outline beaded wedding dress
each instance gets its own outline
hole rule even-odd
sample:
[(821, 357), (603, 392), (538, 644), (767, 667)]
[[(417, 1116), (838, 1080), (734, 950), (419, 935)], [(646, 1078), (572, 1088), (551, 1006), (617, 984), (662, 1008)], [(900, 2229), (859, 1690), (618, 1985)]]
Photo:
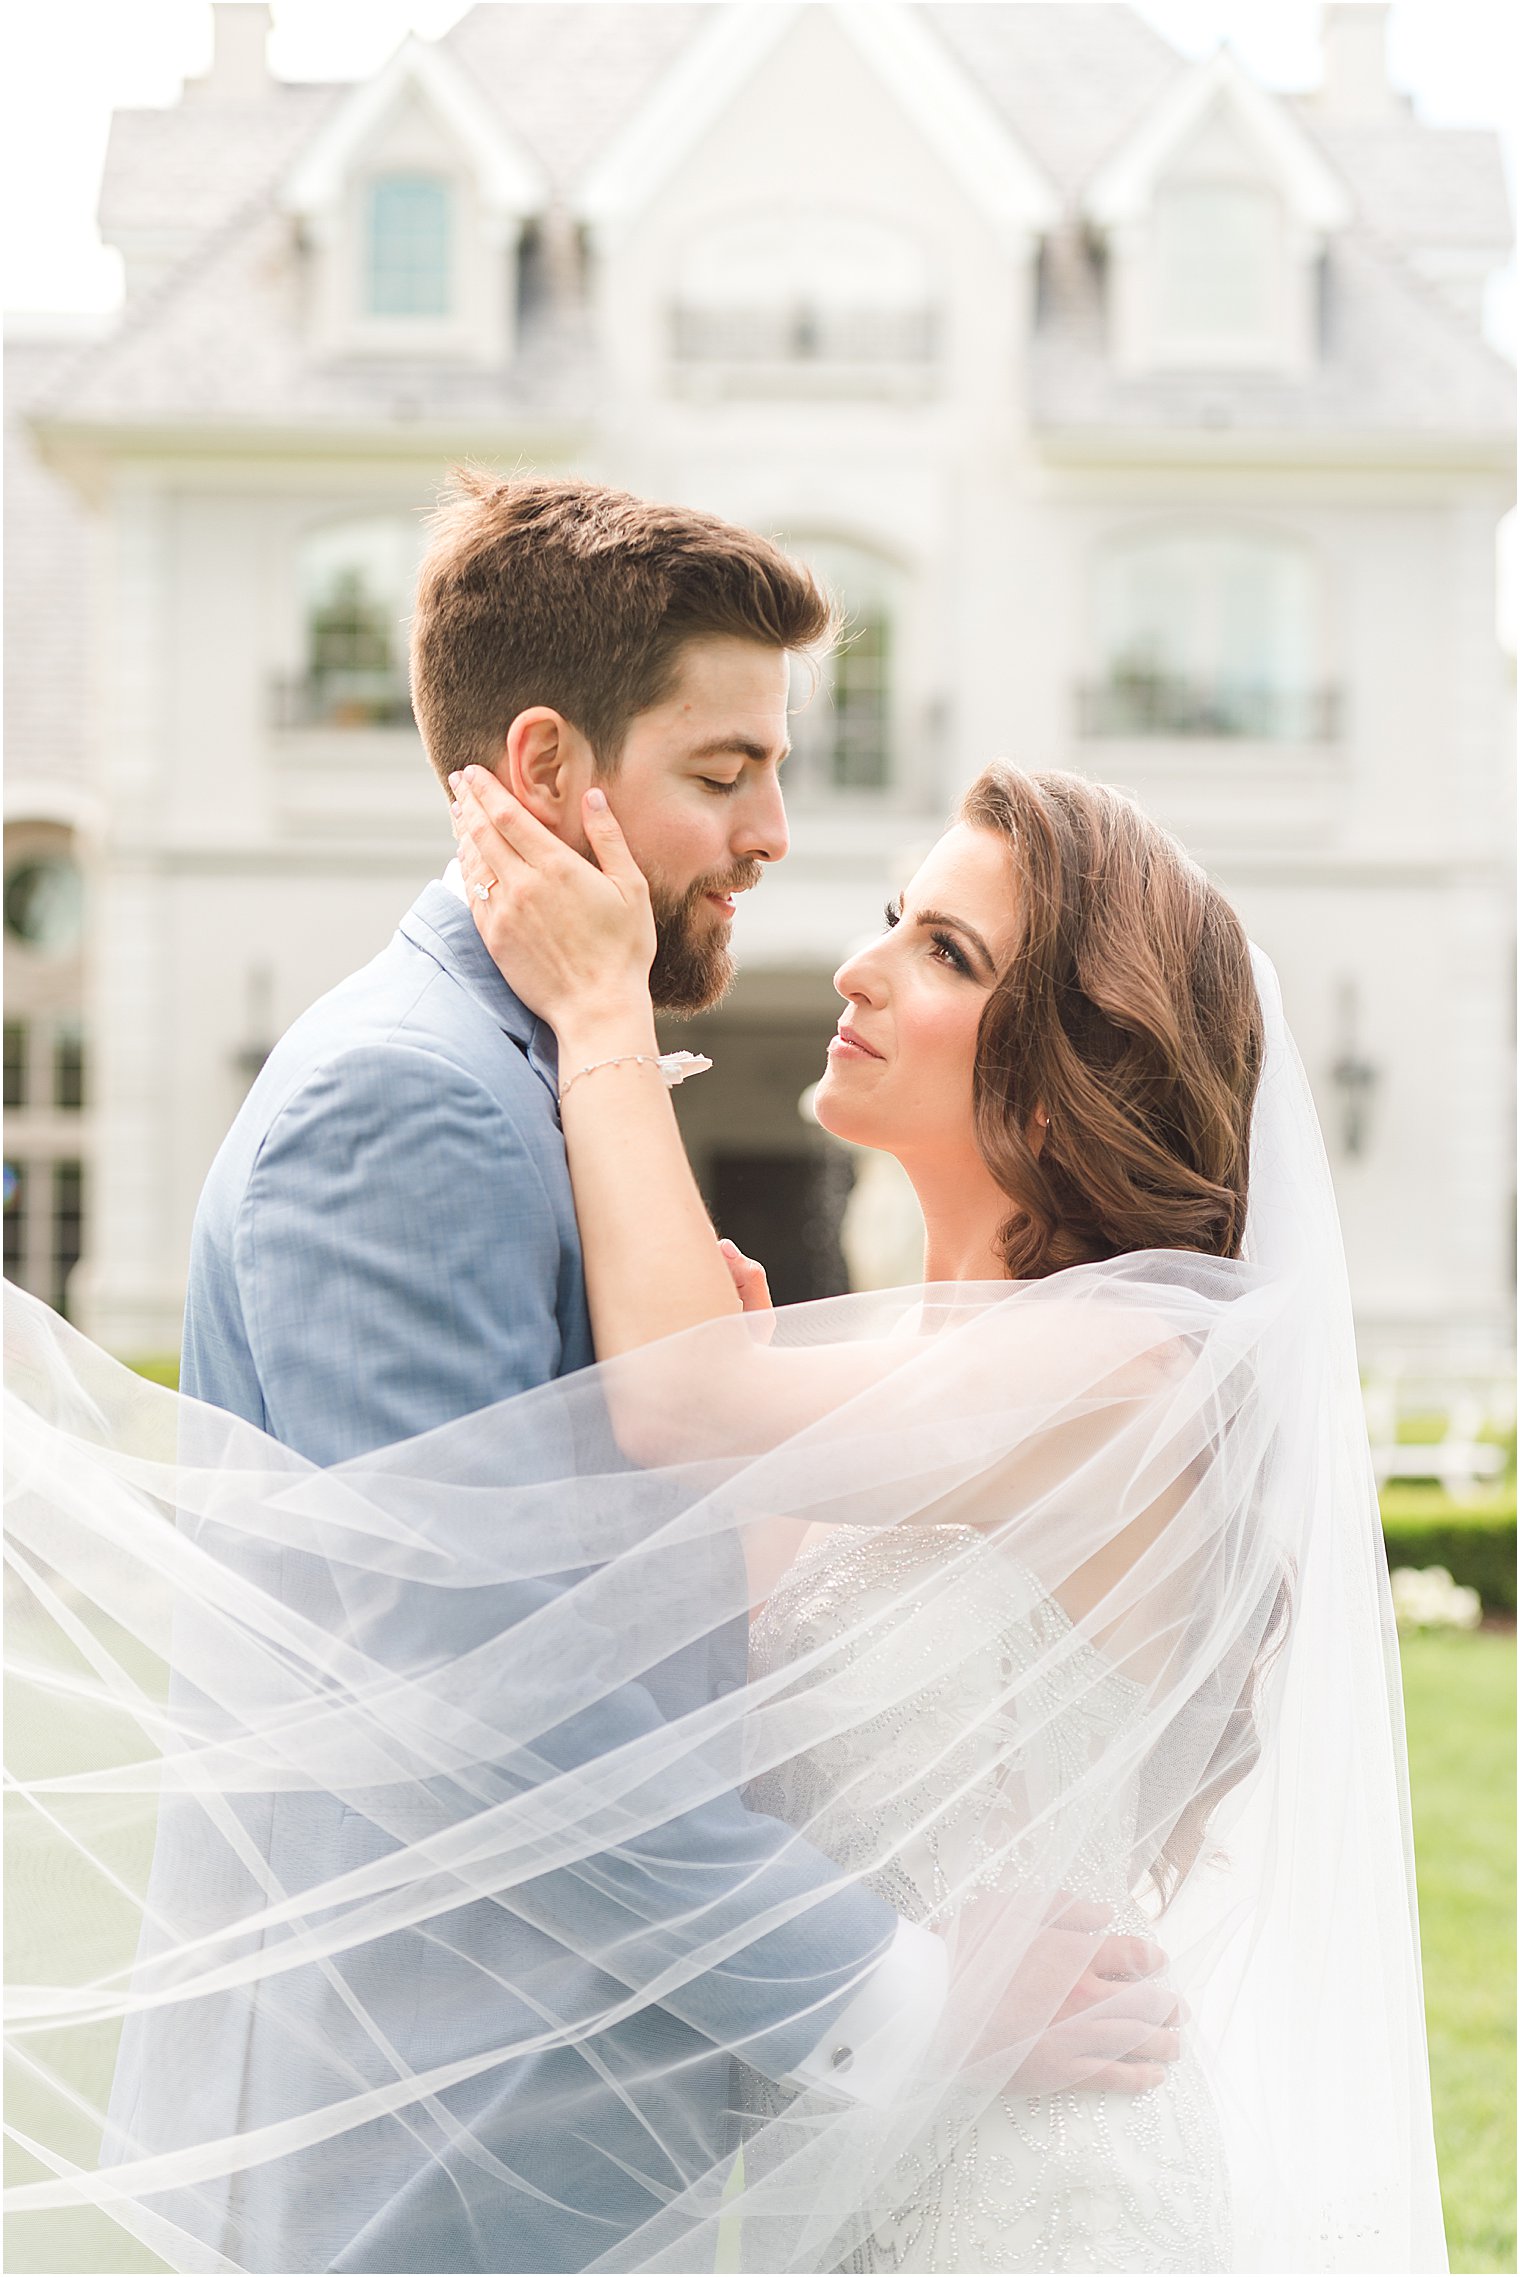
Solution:
[[(751, 1640), (752, 1681), (839, 1645), (869, 1690), (873, 1655), (911, 1662), (926, 1672), (910, 1704), (861, 1722), (767, 1774), (748, 1790), (752, 1805), (808, 1830), (811, 1840), (912, 1920), (938, 1925), (954, 1892), (1018, 1886), (1017, 1814), (1057, 1807), (1138, 1714), (1141, 1689), (1104, 1661), (1024, 1567), (968, 1527), (847, 1528), (800, 1559), (756, 1623)], [(894, 2167), (876, 2227), (841, 2266), (850, 2272), (1215, 2271), (1231, 2267), (1229, 2185), (1220, 2128), (1202, 2071), (1186, 2040), (1164, 2086), (1140, 2095), (1070, 2089), (1039, 2095), (1005, 2093), (967, 2119), (947, 2109), (924, 2140)], [(1136, 1821), (1132, 1801), (1093, 1826), (1068, 1873), (1072, 1896), (1111, 1907), (1115, 1933), (1149, 1933), (1151, 1925), (1129, 1890)], [(745, 2069), (739, 2104), (756, 2121), (776, 2118), (784, 2098), (772, 2083)]]

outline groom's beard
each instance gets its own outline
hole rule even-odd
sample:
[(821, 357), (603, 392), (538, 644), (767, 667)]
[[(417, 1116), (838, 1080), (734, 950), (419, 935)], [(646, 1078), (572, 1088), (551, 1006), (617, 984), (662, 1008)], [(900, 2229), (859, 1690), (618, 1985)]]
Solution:
[(651, 882), (651, 901), (658, 939), (650, 973), (650, 991), (655, 1008), (669, 1013), (692, 1014), (714, 1007), (729, 992), (735, 976), (735, 963), (729, 948), (729, 924), (705, 901), (707, 895), (741, 892), (754, 887), (762, 873), (762, 864), (752, 860), (723, 873), (708, 873), (678, 897)]

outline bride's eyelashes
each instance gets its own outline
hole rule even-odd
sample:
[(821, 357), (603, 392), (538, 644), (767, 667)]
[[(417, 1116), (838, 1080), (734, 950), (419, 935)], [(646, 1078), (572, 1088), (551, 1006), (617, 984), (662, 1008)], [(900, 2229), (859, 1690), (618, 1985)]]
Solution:
[[(933, 945), (932, 954), (968, 979), (976, 977), (970, 962), (948, 932), (936, 930), (930, 936)], [(894, 929), (901, 923), (902, 913), (900, 901), (889, 901), (884, 908), (884, 920), (888, 930)]]

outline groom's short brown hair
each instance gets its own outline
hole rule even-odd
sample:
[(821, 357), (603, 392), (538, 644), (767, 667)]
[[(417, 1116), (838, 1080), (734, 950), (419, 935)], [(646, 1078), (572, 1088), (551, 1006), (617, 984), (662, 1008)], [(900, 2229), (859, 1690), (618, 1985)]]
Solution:
[(421, 565), (411, 639), (412, 702), (430, 760), (441, 778), (472, 762), (495, 766), (510, 722), (525, 708), (541, 704), (559, 712), (586, 736), (603, 771), (614, 769), (631, 719), (667, 698), (677, 682), (681, 647), (700, 635), (729, 634), (784, 651), (815, 651), (835, 633), (835, 607), (809, 571), (765, 537), (710, 516), (577, 479), (503, 479), (479, 468), (454, 468), (430, 525), (431, 540)]

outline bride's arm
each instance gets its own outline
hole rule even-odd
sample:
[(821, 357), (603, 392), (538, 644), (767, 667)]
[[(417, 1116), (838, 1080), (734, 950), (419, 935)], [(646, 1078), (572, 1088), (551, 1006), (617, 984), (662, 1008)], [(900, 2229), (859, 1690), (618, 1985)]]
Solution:
[[(470, 769), (456, 779), (456, 822), (467, 883), (497, 880), (487, 899), (469, 904), (485, 943), (507, 980), (558, 1037), (562, 1124), (581, 1234), (589, 1307), (598, 1359), (609, 1360), (702, 1324), (741, 1314), (741, 1304), (685, 1153), (668, 1088), (654, 1063), (659, 1051), (647, 978), (656, 940), (647, 886), (601, 793), (588, 792), (582, 819), (597, 861), (589, 863), (550, 833), (486, 770)], [(730, 1383), (703, 1388), (725, 1413), (708, 1412), (725, 1435), (734, 1423), (730, 1399), (744, 1403), (747, 1427), (764, 1439), (802, 1426), (852, 1393), (877, 1383), (904, 1355), (863, 1345), (771, 1353), (736, 1330)], [(692, 1386), (679, 1386), (690, 1417)]]
[[(469, 903), (483, 939), (509, 983), (558, 1036), (562, 1123), (582, 1242), (589, 1307), (597, 1355), (604, 1363), (655, 1345), (648, 1364), (615, 1372), (608, 1385), (624, 1445), (639, 1459), (656, 1461), (768, 1447), (882, 1385), (922, 1347), (912, 1336), (775, 1350), (740, 1327), (741, 1304), (686, 1157), (668, 1090), (654, 1061), (659, 1051), (647, 978), (656, 942), (648, 888), (600, 791), (587, 792), (583, 819), (594, 862), (566, 847), (489, 773), (474, 767), (455, 779), (461, 864), (468, 884), (496, 880), (487, 898)], [(1165, 1332), (1131, 1313), (1104, 1324), (1098, 1311), (1042, 1306), (1005, 1321), (999, 1345), (1000, 1381), (1032, 1409), (1079, 1394), (1080, 1410), (1052, 1448), (1036, 1435), (953, 1512), (959, 1522), (998, 1525), (1021, 1491), (1037, 1492), (1052, 1461), (1058, 1470), (1074, 1462), (1073, 1433), (1096, 1452), (1150, 1388), (1153, 1344)], [(693, 1352), (664, 1340), (730, 1318), (733, 1335), (702, 1343), (702, 1382), (692, 1382)]]

